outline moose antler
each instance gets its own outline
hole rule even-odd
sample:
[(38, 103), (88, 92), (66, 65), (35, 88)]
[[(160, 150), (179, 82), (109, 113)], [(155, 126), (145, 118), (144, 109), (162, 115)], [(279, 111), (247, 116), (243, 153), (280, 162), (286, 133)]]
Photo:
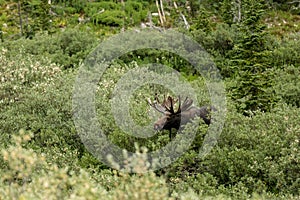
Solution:
[(180, 96), (178, 97), (179, 103), (179, 107), (176, 113), (180, 113), (185, 111), (193, 104), (193, 100), (188, 98), (187, 96), (182, 104), (181, 105), (181, 100)]
[[(185, 99), (183, 103), (181, 105), (181, 98), (182, 97), (178, 96), (178, 99), (175, 99), (170, 96), (169, 95), (166, 99), (165, 94), (164, 97), (163, 101), (161, 104), (158, 98), (157, 94), (156, 94), (154, 99), (156, 100), (153, 103), (149, 98), (148, 101), (149, 105), (154, 108), (158, 111), (164, 114), (179, 114), (189, 109), (193, 102), (193, 100), (187, 97)], [(177, 111), (174, 111), (174, 106), (178, 101), (179, 103)]]
[(167, 115), (170, 114), (175, 114), (174, 107), (174, 105), (178, 100), (179, 99), (175, 100), (171, 97), (169, 95), (167, 99), (164, 94), (164, 98), (162, 103), (161, 104), (158, 98), (157, 94), (156, 94), (154, 99), (156, 99), (152, 103), (150, 99), (148, 99), (148, 103), (150, 106), (154, 108), (158, 111), (162, 113)]

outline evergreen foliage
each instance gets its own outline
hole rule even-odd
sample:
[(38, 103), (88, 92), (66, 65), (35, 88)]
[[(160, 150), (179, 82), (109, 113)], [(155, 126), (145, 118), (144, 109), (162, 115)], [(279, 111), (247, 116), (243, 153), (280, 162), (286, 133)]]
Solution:
[(266, 89), (273, 87), (273, 76), (272, 71), (268, 70), (269, 64), (265, 58), (269, 56), (269, 50), (267, 44), (267, 36), (265, 30), (266, 26), (260, 23), (261, 18), (265, 11), (264, 5), (264, 1), (254, 1), (250, 0), (243, 3), (242, 21), (238, 25), (239, 36), (238, 40), (231, 53), (231, 64), (233, 73), (233, 77), (235, 77), (235, 85), (232, 89), (232, 98), (237, 101), (237, 105), (240, 112), (260, 110), (268, 112), (276, 100), (271, 91)]

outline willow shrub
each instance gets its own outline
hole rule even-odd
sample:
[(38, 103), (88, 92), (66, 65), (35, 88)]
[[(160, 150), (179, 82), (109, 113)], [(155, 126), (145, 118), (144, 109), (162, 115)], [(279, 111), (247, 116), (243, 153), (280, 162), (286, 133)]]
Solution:
[(61, 66), (61, 69), (74, 68), (78, 67), (79, 63), (83, 61), (90, 52), (97, 44), (97, 39), (94, 34), (84, 31), (77, 29), (66, 29), (66, 30), (58, 32), (54, 34), (50, 35), (44, 33), (36, 34), (32, 40), (22, 38), (14, 41), (6, 41), (3, 45), (9, 52), (8, 56), (12, 59), (21, 55), (25, 58), (23, 59), (26, 60), (26, 56), (33, 56), (41, 60), (48, 58), (51, 62)]
[[(300, 156), (299, 147), (300, 143), (299, 108), (285, 106), (284, 104), (268, 113), (257, 112), (249, 117), (246, 117), (234, 111), (229, 111), (222, 134), (220, 136), (217, 144), (205, 158), (198, 157), (198, 149), (194, 147), (176, 162), (164, 170), (170, 179), (171, 184), (175, 191), (179, 189), (186, 191), (190, 186), (195, 191), (205, 195), (218, 194), (226, 194), (232, 197), (234, 190), (236, 198), (245, 198), (254, 193), (260, 194), (265, 193), (270, 193), (275, 195), (284, 194), (290, 194), (299, 195), (299, 183), (300, 177), (298, 172), (300, 169)], [(203, 137), (202, 131), (195, 137)], [(197, 183), (193, 181), (195, 177), (200, 178)], [(195, 131), (193, 129), (184, 131)], [(180, 185), (182, 182), (185, 186)]]
[(108, 177), (106, 172), (97, 175), (104, 178), (106, 182), (113, 181), (114, 188), (109, 191), (105, 189), (106, 185), (103, 185), (92, 178), (91, 174), (83, 169), (75, 171), (67, 167), (60, 167), (56, 164), (45, 158), (44, 154), (39, 153), (31, 149), (23, 146), (30, 141), (32, 137), (31, 133), (21, 130), (18, 135), (14, 133), (12, 143), (6, 148), (1, 150), (1, 155), (0, 160), (1, 168), (0, 172), (1, 176), (0, 181), (0, 195), (1, 199), (86, 199), (97, 199), (101, 198), (110, 199), (152, 199), (156, 200), (163, 199), (169, 199), (167, 186), (163, 178), (159, 178), (152, 173), (134, 175), (111, 173)]
[[(41, 199), (59, 188), (57, 199), (72, 197), (72, 195), (87, 195), (85, 191), (91, 195), (91, 199), (96, 199), (94, 195), (104, 195), (111, 198), (141, 196), (148, 190), (153, 199), (162, 198), (169, 194), (175, 198), (201, 198), (208, 197), (242, 199), (251, 198), (251, 195), (259, 194), (259, 197), (269, 199), (279, 196), (285, 199), (299, 196), (299, 173), (300, 169), (299, 140), (300, 136), (299, 117), (299, 108), (280, 104), (274, 109), (267, 113), (258, 111), (254, 114), (250, 112), (247, 117), (238, 113), (230, 101), (228, 105), (228, 113), (224, 128), (217, 144), (205, 158), (197, 158), (198, 150), (202, 144), (207, 126), (198, 121), (201, 125), (196, 129), (191, 126), (187, 126), (183, 133), (176, 136), (183, 138), (196, 131), (197, 135), (195, 141), (180, 159), (169, 166), (155, 173), (161, 176), (153, 175), (115, 175), (100, 162), (91, 156), (85, 149), (77, 135), (72, 118), (72, 91), (76, 73), (69, 71), (57, 73), (51, 80), (36, 79), (44, 83), (32, 88), (24, 86), (25, 90), (22, 101), (14, 102), (8, 105), (2, 105), (0, 126), (1, 148), (4, 154), (0, 160), (1, 170), (1, 196), (21, 197), (25, 194), (27, 199), (35, 198), (29, 195), (38, 195)], [(137, 66), (133, 62), (131, 66), (121, 65), (115, 65), (109, 68), (99, 83), (95, 102), (97, 110), (97, 116), (104, 132), (113, 143), (134, 153), (134, 144), (137, 143), (141, 146), (145, 146), (151, 151), (162, 147), (169, 142), (167, 132), (158, 133), (155, 138), (139, 140), (121, 131), (115, 124), (111, 111), (110, 99), (117, 81), (129, 70)], [(134, 120), (144, 123), (149, 123), (149, 107), (144, 98), (151, 97), (156, 93), (170, 92), (159, 86), (144, 86), (135, 92), (131, 101), (131, 115)], [(23, 128), (32, 132), (32, 139), (22, 145), (12, 139), (14, 134)], [(196, 80), (191, 83), (195, 88), (200, 88), (197, 92), (199, 102), (207, 102), (207, 93), (201, 90), (204, 81)], [(18, 85), (18, 81), (11, 81), (10, 86)], [(86, 189), (82, 189), (83, 185), (87, 185)]]
[(299, 99), (300, 93), (300, 79), (299, 81), (300, 73), (300, 67), (296, 65), (286, 65), (279, 69), (275, 70), (276, 77), (275, 78), (276, 84), (274, 87), (275, 92), (279, 99), (284, 102), (290, 105), (295, 106), (299, 108), (300, 106), (300, 97)]

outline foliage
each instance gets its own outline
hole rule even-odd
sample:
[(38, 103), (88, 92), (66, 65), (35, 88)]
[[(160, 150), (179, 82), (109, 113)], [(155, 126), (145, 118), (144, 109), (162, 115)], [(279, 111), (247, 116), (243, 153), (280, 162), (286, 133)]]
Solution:
[[(40, 31), (46, 31), (51, 34), (54, 30), (51, 21), (52, 23), (52, 15), (49, 14), (50, 8), (51, 8), (48, 2), (40, 0), (36, 0), (32, 1), (26, 1), (21, 5), (24, 10), (26, 13), (22, 20), (26, 21), (28, 21), (28, 17), (30, 19), (30, 23), (27, 22), (24, 27), (24, 34), (26, 38), (31, 38), (35, 35), (34, 34)], [(26, 17), (26, 19), (25, 20), (25, 15)], [(28, 15), (27, 17), (26, 14)]]
[(60, 75), (61, 70), (58, 66), (50, 62), (50, 60), (46, 58), (38, 59), (31, 55), (25, 56), (21, 47), (19, 51), (13, 58), (9, 56), (9, 53), (7, 49), (2, 48), (0, 54), (0, 65), (2, 66), (0, 70), (1, 83), (0, 86), (0, 95), (1, 99), (0, 104), (1, 106), (13, 103), (21, 100), (26, 92), (24, 91), (31, 87), (36, 88), (42, 87), (46, 87), (59, 73)]
[(100, 2), (93, 2), (89, 3), (85, 9), (87, 16), (91, 17), (92, 22), (95, 24), (100, 24), (104, 26), (121, 27), (127, 25), (136, 25), (147, 18), (147, 8), (148, 4), (140, 2), (132, 1), (127, 1), (123, 3), (117, 3), (105, 1)]
[[(218, 192), (244, 199), (249, 198), (249, 194), (256, 193), (260, 194), (269, 193), (288, 193), (299, 194), (298, 184), (299, 174), (296, 173), (300, 166), (299, 159), (299, 126), (297, 122), (300, 116), (294, 115), (300, 110), (284, 106), (273, 111), (273, 113), (266, 113), (258, 112), (249, 118), (233, 112), (229, 112), (227, 118), (227, 122), (221, 135), (217, 146), (213, 149), (211, 153), (204, 158), (199, 158), (197, 152), (189, 151), (179, 160), (165, 170), (170, 179), (173, 190), (181, 190), (186, 191), (189, 185), (193, 190), (205, 195), (210, 195)], [(191, 185), (195, 178), (200, 179)], [(235, 195), (231, 192), (238, 191)]]
[(59, 65), (60, 64), (63, 65), (65, 68), (74, 67), (80, 63), (88, 54), (91, 50), (97, 43), (97, 42), (96, 38), (92, 35), (88, 33), (80, 31), (74, 30), (67, 30), (58, 35), (58, 40), (52, 45), (59, 47), (58, 53), (59, 52), (63, 54), (57, 54), (53, 59), (53, 61), (60, 61)]
[(284, 66), (289, 65), (299, 66), (300, 58), (300, 49), (299, 34), (290, 34), (281, 39), (274, 40), (273, 45), (274, 43), (275, 48), (273, 50), (269, 55), (269, 59), (268, 59), (271, 65), (275, 68), (284, 68)]
[(85, 153), (79, 138), (76, 134), (72, 119), (71, 102), (72, 87), (74, 76), (73, 74), (65, 75), (61, 74), (52, 79), (52, 80), (33, 88), (27, 88), (25, 93), (22, 94), (22, 99), (17, 103), (6, 105), (2, 105), (2, 109), (0, 135), (2, 139), (10, 136), (15, 132), (23, 128), (32, 131), (34, 138), (30, 144), (33, 149), (38, 149), (43, 152), (59, 166), (66, 166), (66, 160), (74, 161)]
[(275, 80), (278, 84), (277, 83), (274, 87), (276, 94), (281, 100), (282, 101), (293, 106), (300, 107), (300, 101), (299, 97), (300, 93), (300, 83), (299, 79), (300, 75), (300, 71), (299, 67), (296, 67), (292, 65), (287, 65), (289, 66), (283, 66), (283, 68), (275, 71)]
[(275, 11), (276, 10), (290, 11), (291, 13), (298, 14), (299, 12), (299, 2), (295, 1), (286, 1), (280, 0), (276, 0), (274, 1), (267, 1), (267, 2), (271, 8), (272, 7)]
[(167, 199), (168, 193), (167, 187), (163, 179), (155, 176), (153, 173), (143, 175), (131, 176), (124, 174), (119, 179), (117, 174), (110, 175), (120, 180), (112, 191), (106, 191), (103, 186), (99, 185), (91, 178), (90, 174), (83, 170), (77, 172), (65, 167), (60, 168), (55, 164), (51, 164), (50, 160), (46, 160), (43, 154), (36, 153), (31, 149), (27, 149), (23, 146), (32, 138), (31, 134), (24, 131), (20, 131), (19, 134), (13, 135), (13, 142), (7, 149), (2, 151), (2, 158), (7, 167), (0, 172), (1, 176), (0, 183), (0, 192), (1, 198), (42, 199), (46, 198), (49, 199), (79, 199), (84, 198), (93, 199), (97, 199), (101, 196), (107, 199), (144, 199), (148, 198), (153, 199)]
[[(279, 195), (283, 199), (294, 199), (283, 194), (294, 194), (296, 198), (299, 193), (298, 189), (299, 153), (299, 109), (282, 106), (269, 113), (257, 112), (254, 116), (246, 117), (236, 112), (230, 103), (231, 109), (228, 115), (226, 125), (217, 145), (207, 157), (201, 160), (197, 157), (207, 126), (203, 124), (198, 126), (196, 138), (189, 151), (175, 163), (168, 167), (157, 172), (157, 176), (153, 174), (141, 175), (119, 174), (114, 175), (108, 171), (88, 153), (84, 151), (80, 153), (80, 142), (76, 141), (73, 124), (71, 118), (70, 97), (74, 75), (70, 72), (57, 77), (52, 81), (56, 84), (29, 90), (22, 103), (6, 106), (2, 116), (7, 116), (1, 120), (1, 141), (7, 141), (5, 145), (0, 147), (6, 152), (14, 152), (14, 157), (9, 153), (5, 153), (5, 159), (0, 162), (2, 167), (1, 174), (8, 174), (2, 182), (2, 195), (14, 197), (23, 196), (28, 199), (32, 198), (36, 195), (40, 197), (58, 195), (52, 198), (70, 198), (75, 195), (89, 197), (94, 200), (99, 195), (114, 199), (121, 198), (139, 198), (149, 194), (153, 199), (165, 197), (170, 193), (172, 198), (221, 198), (245, 199), (256, 193), (252, 198), (257, 199), (264, 198), (269, 199)], [(102, 127), (109, 136), (111, 140), (121, 147), (134, 151), (132, 147), (135, 142), (153, 149), (163, 146), (168, 138), (167, 134), (157, 136), (157, 140), (139, 141), (131, 139), (119, 130), (107, 114), (109, 107), (108, 99), (114, 86), (114, 80), (118, 80), (126, 71), (127, 66), (120, 66), (114, 65), (106, 74), (98, 89), (97, 103), (99, 116), (99, 120), (103, 123)], [(12, 134), (22, 127), (31, 130), (33, 138), (27, 143), (17, 148), (10, 143), (6, 136), (16, 137)], [(143, 102), (145, 91), (153, 91), (153, 87), (145, 87), (135, 93), (136, 105), (132, 107), (132, 113), (142, 113), (147, 104), (137, 102)], [(28, 165), (26, 163), (37, 157), (27, 170), (34, 169), (34, 165), (40, 170), (22, 171), (28, 175), (22, 175), (23, 180), (15, 180), (14, 176), (18, 176), (16, 170), (22, 167), (15, 159), (19, 160), (24, 157), (24, 170)], [(191, 126), (186, 128), (184, 133), (177, 137), (183, 137), (196, 130)], [(149, 115), (145, 112), (145, 116), (135, 115), (136, 119), (140, 121)], [(199, 80), (195, 80), (195, 84), (199, 84)], [(41, 163), (40, 155), (44, 157)], [(10, 184), (4, 180), (11, 180)], [(4, 170), (10, 170), (9, 174)], [(130, 166), (138, 167), (134, 164)], [(57, 192), (53, 193), (59, 187)]]
[(94, 181), (92, 181), (88, 173), (81, 169), (78, 174), (71, 170), (66, 167), (61, 168), (45, 159), (44, 155), (33, 151), (32, 149), (26, 149), (23, 145), (31, 139), (32, 134), (20, 130), (20, 133), (13, 136), (13, 142), (6, 150), (2, 150), (2, 156), (3, 160), (7, 165), (6, 169), (1, 170), (0, 191), (1, 199), (9, 199), (13, 198), (24, 199), (63, 199), (67, 198), (72, 199), (84, 198), (95, 199), (100, 196), (106, 195), (107, 193), (102, 187), (97, 185)]
[[(52, 24), (52, 15), (49, 15), (50, 5), (46, 1), (36, 0), (30, 0), (32, 1), (26, 0), (28, 1), (8, 1), (4, 4), (7, 6), (3, 9), (4, 16), (4, 20), (7, 16), (11, 20), (5, 20), (5, 22), (9, 21), (9, 26), (19, 26), (18, 34), (27, 38), (32, 38), (37, 32), (42, 31), (46, 31), (51, 34), (54, 30)], [(18, 30), (7, 29), (8, 32), (12, 31), (14, 34)], [(9, 28), (11, 27), (6, 27)]]
[(105, 12), (101, 14), (97, 14), (97, 15), (93, 17), (93, 22), (96, 24), (102, 24), (106, 26), (110, 26), (112, 27), (116, 26), (117, 27), (121, 27), (124, 23), (124, 12), (122, 11), (108, 11), (110, 12)]
[(263, 21), (266, 23), (270, 33), (284, 38), (289, 34), (298, 32), (300, 29), (300, 27), (298, 25), (300, 19), (299, 15), (295, 15), (289, 12), (285, 12), (276, 10), (267, 13), (266, 16)]
[[(218, 144), (219, 148), (216, 148), (216, 155), (210, 154), (214, 161), (214, 171), (220, 173), (217, 177), (223, 177), (219, 181), (229, 184), (235, 184), (242, 181), (248, 189), (253, 190), (265, 189), (268, 191), (277, 192), (287, 190), (298, 193), (293, 184), (297, 184), (298, 175), (296, 175), (294, 170), (290, 171), (287, 163), (294, 162), (299, 168), (299, 162), (296, 156), (299, 152), (294, 147), (298, 145), (299, 141), (298, 139), (299, 135), (298, 126), (296, 122), (299, 118), (293, 113), (298, 111), (291, 108), (284, 107), (278, 108), (271, 113), (266, 114), (262, 113), (256, 113), (256, 115), (249, 118), (245, 117), (242, 124), (240, 124), (240, 116), (233, 117), (229, 115), (227, 124)], [(295, 178), (292, 182), (291, 177)], [(289, 157), (294, 154), (295, 157)], [(290, 134), (291, 130), (294, 133)], [(221, 169), (216, 169), (221, 166)], [(208, 158), (206, 162), (211, 159)], [(244, 123), (248, 126), (243, 125)]]
[(36, 36), (35, 40), (21, 39), (11, 42), (5, 42), (4, 45), (11, 53), (7, 55), (12, 58), (22, 50), (22, 56), (33, 56), (37, 59), (45, 59), (45, 57), (51, 61), (63, 67), (63, 69), (77, 67), (80, 62), (85, 59), (85, 58), (95, 45), (97, 45), (97, 40), (94, 35), (89, 33), (74, 29), (70, 29), (53, 35), (43, 34)]
[(148, 2), (127, 1), (126, 1), (125, 5), (125, 9), (127, 25), (131, 26), (133, 25), (137, 25), (141, 22), (143, 22), (147, 19), (148, 11)]
[(273, 94), (267, 91), (267, 89), (273, 86), (272, 77), (274, 76), (268, 68), (268, 63), (263, 59), (268, 56), (268, 51), (266, 43), (266, 32), (264, 32), (265, 26), (259, 23), (260, 20), (264, 11), (263, 2), (259, 2), (250, 0), (245, 2), (243, 16), (241, 23), (238, 26), (238, 31), (241, 33), (237, 43), (234, 47), (231, 53), (231, 64), (234, 72), (233, 76), (235, 77), (236, 84), (232, 89), (232, 98), (237, 101), (237, 107), (240, 112), (244, 112), (250, 110), (254, 111), (256, 110), (269, 111), (276, 100)]
[(206, 33), (202, 30), (193, 30), (192, 29), (191, 34), (196, 41), (201, 44), (204, 49), (209, 53), (211, 54), (215, 63), (223, 77), (226, 78), (232, 76), (232, 70), (231, 65), (227, 63), (230, 62), (231, 55), (231, 51), (236, 43), (237, 43), (238, 35), (236, 34), (237, 30), (237, 27), (233, 26), (231, 28), (228, 24), (222, 23), (218, 23), (215, 28), (215, 29), (208, 33)]
[[(2, 198), (44, 199), (45, 197), (53, 199), (59, 199), (63, 198), (74, 199), (83, 198), (96, 199), (100, 196), (110, 199), (172, 199), (176, 198), (185, 199), (195, 198), (234, 199), (271, 199), (276, 197), (278, 199), (297, 199), (297, 196), (273, 195), (265, 191), (274, 183), (282, 191), (291, 186), (292, 192), (298, 193), (297, 182), (281, 182), (291, 178), (297, 180), (299, 167), (298, 151), (299, 140), (297, 140), (298, 130), (298, 123), (294, 123), (286, 130), (290, 133), (285, 135), (291, 142), (284, 142), (278, 138), (273, 145), (273, 150), (264, 147), (276, 134), (269, 136), (267, 132), (263, 135), (262, 144), (257, 143), (261, 139), (255, 139), (257, 136), (248, 135), (252, 138), (251, 141), (252, 149), (247, 150), (243, 144), (248, 139), (243, 135), (235, 135), (233, 144), (229, 136), (232, 132), (222, 136), (222, 140), (218, 148), (213, 151), (207, 158), (198, 162), (198, 168), (211, 172), (204, 172), (193, 175), (188, 173), (184, 175), (171, 177), (168, 185), (164, 177), (159, 177), (151, 172), (143, 174), (130, 174), (114, 171), (110, 172), (105, 170), (96, 173), (98, 178), (92, 178), (91, 173), (83, 169), (76, 171), (67, 167), (59, 167), (43, 154), (34, 151), (27, 147), (33, 136), (30, 132), (20, 131), (19, 134), (14, 134), (12, 142), (7, 148), (2, 150), (2, 156), (0, 159), (0, 163), (2, 167), (0, 183), (0, 194)], [(240, 176), (248, 178), (239, 178), (238, 182), (230, 184), (232, 186), (220, 185), (220, 181), (212, 172), (221, 172), (220, 167), (229, 169), (230, 181), (235, 181), (232, 178)], [(142, 166), (147, 166), (144, 153), (140, 153), (136, 158), (127, 157), (125, 162), (130, 166), (138, 167), (137, 162), (145, 170)], [(244, 162), (246, 165), (246, 172), (236, 174), (235, 169), (239, 169)], [(253, 124), (257, 124), (257, 121), (261, 121), (261, 118), (268, 119), (268, 117), (261, 115), (256, 115)], [(281, 120), (280, 113), (288, 108), (280, 108), (277, 120)], [(246, 192), (256, 187), (252, 197)], [(168, 196), (169, 193), (168, 188), (171, 183), (171, 197)], [(281, 154), (279, 163), (275, 154)], [(105, 189), (108, 186), (104, 183), (112, 184), (109, 190)], [(252, 177), (257, 172), (262, 173), (260, 176)], [(286, 119), (287, 123), (295, 121), (293, 119)], [(264, 176), (264, 170), (268, 171), (268, 176)], [(252, 162), (251, 167), (247, 166), (248, 162)], [(239, 164), (235, 166), (236, 160), (239, 160)], [(219, 151), (224, 147), (225, 152)], [(245, 118), (245, 123), (250, 121)], [(290, 143), (292, 148), (287, 148)], [(242, 141), (239, 144), (234, 141)], [(288, 177), (285, 179), (286, 173), (288, 173)], [(251, 187), (247, 187), (248, 181)], [(238, 117), (231, 116), (237, 120)], [(297, 167), (294, 162), (298, 163)], [(233, 128), (233, 124), (229, 127)], [(293, 183), (296, 185), (289, 185)]]
[(197, 18), (196, 18), (194, 23), (193, 24), (191, 28), (193, 30), (201, 30), (205, 32), (210, 32), (212, 29), (214, 23), (212, 21), (212, 13), (211, 13), (204, 8), (201, 7), (198, 12)]
[[(136, 69), (143, 83), (145, 76), (157, 73), (164, 73), (168, 77), (164, 82), (172, 81), (174, 77), (171, 73), (174, 68), (181, 75), (180, 79), (188, 82), (194, 88), (199, 105), (209, 104), (209, 94), (205, 86), (205, 80), (196, 73), (188, 62), (173, 53), (154, 49), (143, 49), (124, 55), (110, 64), (98, 83), (95, 98), (97, 119), (108, 139), (114, 144), (127, 151), (136, 152), (135, 156), (121, 155), (123, 167), (108, 155), (107, 159), (116, 169), (107, 167), (86, 150), (76, 131), (72, 117), (76, 110), (72, 108), (72, 92), (79, 65), (102, 38), (118, 32), (119, 28), (130, 29), (146, 20), (147, 15), (158, 11), (154, 1), (84, 1), (51, 1), (51, 5), (39, 0), (21, 1), (21, 15), (25, 26), (23, 31), (27, 39), (19, 36), (20, 25), (17, 1), (0, 1), (0, 28), (1, 32), (0, 67), (0, 199), (124, 199), (299, 199), (300, 143), (299, 109), (300, 105), (299, 58), (300, 53), (298, 16), (283, 10), (291, 10), (292, 5), (282, 1), (259, 1), (247, 0), (241, 2), (241, 21), (233, 21), (237, 11), (237, 1), (226, 1), (218, 2), (210, 0), (196, 1), (177, 1), (179, 9), (175, 10), (174, 6), (164, 1), (165, 10), (168, 26), (179, 30), (177, 23), (180, 18), (178, 11), (183, 12), (191, 26), (191, 30), (185, 30), (185, 34), (190, 34), (213, 58), (223, 77), (224, 82), (227, 87), (227, 118), (217, 144), (206, 157), (198, 157), (209, 127), (199, 118), (186, 125), (183, 131), (175, 135), (181, 142), (172, 152), (179, 152), (195, 133), (194, 141), (181, 157), (170, 165), (154, 172), (142, 173), (123, 173), (129, 171), (147, 172), (149, 164), (146, 152), (160, 149), (169, 143), (168, 131), (157, 132), (151, 138), (141, 138), (133, 136), (119, 127), (112, 112), (112, 103), (116, 94), (114, 90), (119, 83), (128, 86), (137, 84), (136, 77), (120, 83), (123, 77)], [(156, 93), (173, 95), (174, 91), (157, 84), (146, 84), (133, 91), (129, 100), (129, 114), (118, 113), (124, 121), (129, 115), (137, 125), (151, 127), (160, 114), (149, 108), (145, 99), (152, 98)], [(161, 63), (169, 69), (151, 69), (147, 72), (141, 67), (149, 63)], [(157, 18), (153, 15), (153, 25), (158, 26)], [(117, 111), (122, 109), (124, 104), (117, 104)], [(178, 41), (174, 41), (174, 46), (178, 48)]]

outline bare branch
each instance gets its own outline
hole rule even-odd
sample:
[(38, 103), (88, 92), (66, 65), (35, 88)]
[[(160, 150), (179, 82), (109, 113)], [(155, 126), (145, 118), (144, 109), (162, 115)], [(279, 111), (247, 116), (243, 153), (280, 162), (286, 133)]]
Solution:
[(165, 23), (166, 21), (163, 5), (163, 0), (160, 0), (160, 4), (162, 15), (162, 17), (164, 21)]
[(164, 22), (162, 16), (159, 5), (158, 0), (156, 0), (156, 5), (158, 12), (160, 20), (161, 25), (164, 26)]
[(178, 7), (175, 1), (173, 3), (175, 8), (178, 13), (179, 11), (179, 13), (183, 20), (187, 30), (188, 28), (189, 30), (190, 26), (185, 17), (178, 9)]

